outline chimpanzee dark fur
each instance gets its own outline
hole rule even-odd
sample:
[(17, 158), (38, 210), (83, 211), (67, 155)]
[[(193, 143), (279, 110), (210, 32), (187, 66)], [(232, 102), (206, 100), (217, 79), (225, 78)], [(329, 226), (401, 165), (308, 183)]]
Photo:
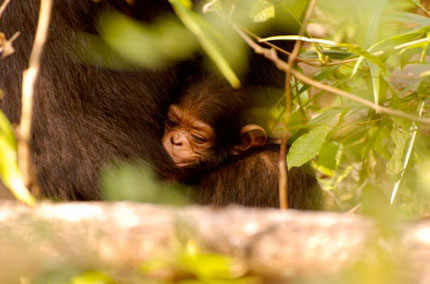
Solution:
[[(181, 175), (162, 146), (161, 139), (163, 132), (163, 117), (185, 80), (201, 71), (200, 63), (184, 62), (156, 70), (117, 71), (86, 65), (73, 58), (67, 48), (71, 42), (79, 43), (81, 32), (96, 34), (95, 21), (98, 12), (112, 7), (142, 21), (149, 22), (162, 13), (172, 11), (168, 1), (135, 0), (132, 8), (123, 0), (55, 0), (48, 38), (43, 55), (40, 74), (36, 85), (33, 124), (32, 149), (38, 180), (44, 196), (55, 199), (74, 200), (99, 200), (98, 177), (100, 169), (106, 162), (115, 159), (142, 159), (150, 164), (160, 179), (181, 179)], [(231, 161), (205, 174), (201, 180), (196, 180), (201, 190), (195, 197), (196, 202), (203, 203), (223, 204), (234, 202), (246, 205), (267, 206), (277, 206), (277, 173), (273, 164), (279, 150), (262, 149)], [(27, 66), (32, 45), (38, 16), (39, 1), (13, 0), (8, 6), (0, 21), (0, 29), (9, 38), (18, 30), (21, 34), (14, 44), (16, 50), (14, 54), (0, 61), (0, 88), (4, 90), (5, 96), (1, 103), (1, 107), (13, 124), (19, 122), (22, 73)], [(303, 179), (300, 172), (295, 183), (290, 190), (300, 192), (297, 202), (305, 202), (303, 208), (313, 208), (307, 205), (305, 187), (315, 182), (315, 178)], [(296, 178), (293, 170), (289, 179)], [(292, 192), (290, 199), (295, 198)]]
[[(98, 11), (109, 8), (121, 8), (116, 4), (124, 1), (100, 1), (80, 0), (76, 1), (56, 0), (54, 4), (48, 39), (44, 52), (40, 75), (36, 84), (32, 147), (34, 161), (37, 167), (37, 175), (44, 195), (54, 198), (72, 200), (91, 200), (99, 198), (98, 181), (98, 172), (105, 162), (117, 158), (141, 158), (149, 162), (161, 177), (171, 177), (174, 166), (164, 150), (160, 142), (163, 132), (163, 116), (170, 102), (171, 94), (176, 92), (180, 81), (188, 75), (185, 68), (174, 66), (156, 71), (115, 71), (80, 64), (73, 60), (64, 47), (74, 39), (79, 40), (77, 33), (82, 32), (94, 33), (94, 21)], [(19, 0), (11, 2), (0, 21), (0, 29), (9, 37), (18, 30), (22, 33), (15, 43), (16, 53), (0, 62), (0, 86), (6, 93), (1, 107), (13, 123), (18, 123), (20, 111), (21, 73), (27, 66), (38, 16), (38, 1), (28, 1)], [(150, 20), (161, 12), (170, 9), (167, 1), (148, 1), (136, 1), (137, 7), (144, 7), (135, 11), (134, 16), (143, 20)]]
[[(255, 207), (279, 207), (279, 195), (278, 186), (279, 172), (278, 168), (279, 154), (279, 145), (267, 145), (261, 148), (257, 148), (250, 151), (243, 155), (231, 158), (215, 170), (210, 171), (203, 175), (200, 182), (195, 191), (196, 199), (199, 203), (206, 204), (211, 204), (217, 206), (223, 206), (233, 203)], [(312, 210), (323, 209), (323, 193), (317, 181), (311, 168), (307, 165), (299, 168), (293, 168), (288, 173), (288, 208)], [(226, 190), (227, 183), (234, 190)]]

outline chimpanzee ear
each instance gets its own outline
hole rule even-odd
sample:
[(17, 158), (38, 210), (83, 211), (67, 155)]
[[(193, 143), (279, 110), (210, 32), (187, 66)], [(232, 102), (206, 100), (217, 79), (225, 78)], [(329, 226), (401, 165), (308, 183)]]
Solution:
[(232, 150), (232, 154), (234, 155), (238, 155), (253, 147), (256, 147), (265, 145), (267, 140), (267, 135), (264, 129), (261, 127), (257, 125), (253, 124), (249, 124), (242, 127), (240, 132), (241, 136), (241, 141), (240, 145), (235, 145)]

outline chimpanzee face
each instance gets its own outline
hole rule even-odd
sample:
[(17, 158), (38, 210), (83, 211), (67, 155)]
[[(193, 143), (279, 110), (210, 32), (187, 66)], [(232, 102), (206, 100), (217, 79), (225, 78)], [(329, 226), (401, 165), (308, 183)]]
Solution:
[(162, 140), (162, 144), (174, 162), (178, 167), (192, 167), (210, 159), (215, 155), (215, 131), (210, 125), (204, 122), (194, 115), (179, 105), (170, 105), (165, 122), (165, 131)]

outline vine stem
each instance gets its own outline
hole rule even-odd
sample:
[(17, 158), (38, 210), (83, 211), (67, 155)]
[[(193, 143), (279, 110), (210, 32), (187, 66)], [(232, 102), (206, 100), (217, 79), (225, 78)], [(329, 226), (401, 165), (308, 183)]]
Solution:
[(22, 93), (21, 112), (21, 116), (18, 134), (18, 158), (20, 170), (23, 176), (24, 182), (27, 187), (32, 186), (37, 189), (37, 183), (30, 149), (32, 120), (34, 100), (34, 88), (40, 68), (40, 63), (44, 45), (46, 41), (47, 37), (53, 2), (53, 0), (41, 0), (40, 5), (39, 17), (34, 42), (29, 61), (29, 67), (23, 73)]

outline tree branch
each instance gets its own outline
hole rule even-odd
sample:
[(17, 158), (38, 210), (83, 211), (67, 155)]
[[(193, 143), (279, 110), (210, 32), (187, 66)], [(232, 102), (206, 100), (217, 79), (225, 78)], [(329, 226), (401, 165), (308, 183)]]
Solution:
[[(40, 203), (33, 208), (12, 202), (0, 202), (0, 283), (17, 283), (14, 278), (20, 275), (33, 276), (48, 272), (111, 268), (126, 271), (140, 266), (148, 261), (156, 261), (161, 258), (171, 260), (176, 256), (175, 243), (193, 241), (205, 252), (211, 252), (240, 259), (251, 273), (268, 277), (264, 283), (285, 283), (298, 277), (323, 277), (328, 274), (337, 273), (366, 256), (371, 256), (373, 265), (377, 265), (377, 254), (369, 248), (369, 243), (383, 243), (390, 255), (390, 259), (398, 259), (397, 250), (404, 252), (411, 270), (402, 267), (402, 274), (411, 274), (418, 283), (427, 283), (430, 276), (430, 222), (426, 221), (397, 227), (399, 235), (398, 242), (384, 242), (378, 231), (378, 226), (369, 219), (355, 215), (325, 212), (317, 213), (291, 210), (285, 211), (237, 207), (215, 210), (209, 207), (195, 206), (181, 209), (128, 202), (107, 203), (101, 202), (80, 202), (58, 204)], [(156, 283), (164, 283), (162, 278)], [(274, 278), (281, 281), (269, 281)]]
[(19, 127), (18, 144), (18, 159), (21, 172), (23, 176), (25, 185), (34, 189), (33, 193), (38, 193), (37, 183), (30, 149), (31, 135), (31, 130), (33, 111), (34, 89), (35, 83), (39, 72), (42, 53), (47, 37), (53, 0), (41, 0), (38, 24), (32, 50), (29, 61), (29, 67), (23, 72), (22, 95), (21, 118)]
[[(356, 95), (322, 83), (315, 80), (301, 73), (295, 69), (291, 69), (292, 75), (296, 77), (299, 81), (330, 93), (344, 97), (361, 104), (372, 109), (378, 113), (385, 113), (394, 116), (425, 124), (430, 124), (430, 119), (416, 116), (408, 114), (402, 111), (397, 110), (381, 106), (373, 103)], [(274, 50), (261, 47), (242, 31), (238, 27), (234, 26), (235, 29), (242, 38), (255, 52), (264, 56), (273, 62), (277, 67), (279, 69), (285, 72), (290, 69), (287, 63), (279, 58)]]

